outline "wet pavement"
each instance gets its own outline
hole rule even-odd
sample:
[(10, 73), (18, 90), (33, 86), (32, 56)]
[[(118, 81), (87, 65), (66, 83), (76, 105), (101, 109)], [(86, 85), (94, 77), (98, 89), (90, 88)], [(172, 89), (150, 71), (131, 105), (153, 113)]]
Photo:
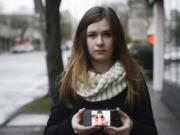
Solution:
[(9, 53), (1, 55), (0, 58), (1, 65), (0, 68), (0, 109), (1, 107), (0, 116), (0, 125), (2, 125), (8, 119), (14, 115), (14, 113), (24, 105), (32, 101), (37, 98), (47, 94), (47, 87), (45, 87), (48, 81), (47, 74), (46, 65), (46, 61), (45, 59), (46, 53), (42, 51), (43, 52), (37, 52), (35, 51), (30, 53), (14, 54)]
[(47, 122), (48, 118), (48, 114), (20, 114), (18, 115), (8, 123), (7, 122), (7, 126), (11, 127), (16, 126), (45, 126)]
[(25, 126), (21, 127), (17, 126), (12, 126), (14, 127), (4, 127), (1, 129), (0, 130), (0, 135), (43, 135), (44, 126)]
[(180, 135), (180, 121), (178, 121), (176, 117), (173, 114), (162, 101), (161, 98), (161, 92), (150, 91), (152, 92), (150, 92), (151, 98), (152, 106), (154, 114), (155, 120), (159, 135)]

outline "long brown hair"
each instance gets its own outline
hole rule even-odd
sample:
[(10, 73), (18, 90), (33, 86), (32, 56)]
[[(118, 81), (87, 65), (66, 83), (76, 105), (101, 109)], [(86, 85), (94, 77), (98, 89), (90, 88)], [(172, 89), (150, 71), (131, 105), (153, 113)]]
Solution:
[(97, 22), (103, 19), (104, 17), (109, 22), (114, 42), (114, 46), (113, 61), (120, 60), (125, 70), (128, 84), (128, 87), (127, 102), (131, 104), (135, 103), (141, 96), (144, 92), (142, 75), (141, 74), (140, 69), (137, 63), (132, 57), (129, 52), (127, 48), (125, 35), (123, 29), (123, 28), (115, 12), (111, 8), (107, 7), (93, 7), (87, 11), (81, 20), (77, 28), (77, 30), (75, 34), (75, 39), (74, 37), (72, 52), (69, 61), (66, 67), (59, 85), (61, 85), (60, 88), (60, 100), (66, 104), (66, 105), (71, 104), (69, 100), (74, 99), (78, 96), (76, 96), (77, 83), (79, 80), (79, 76), (81, 75), (83, 79), (82, 80), (85, 85), (87, 85), (88, 77), (88, 71), (92, 65), (91, 64), (89, 56), (87, 49), (86, 36), (87, 29), (90, 24)]

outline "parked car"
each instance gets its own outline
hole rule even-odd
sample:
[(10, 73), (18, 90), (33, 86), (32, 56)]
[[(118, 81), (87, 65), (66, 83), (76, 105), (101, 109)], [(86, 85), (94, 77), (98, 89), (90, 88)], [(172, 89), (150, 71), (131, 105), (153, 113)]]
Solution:
[(67, 41), (62, 43), (61, 46), (62, 53), (63, 65), (66, 66), (68, 62), (70, 55), (71, 55), (72, 45), (73, 44), (71, 40), (69, 40)]
[(14, 53), (28, 52), (30, 52), (34, 50), (34, 47), (30, 41), (17, 41), (13, 47), (12, 47), (11, 51)]

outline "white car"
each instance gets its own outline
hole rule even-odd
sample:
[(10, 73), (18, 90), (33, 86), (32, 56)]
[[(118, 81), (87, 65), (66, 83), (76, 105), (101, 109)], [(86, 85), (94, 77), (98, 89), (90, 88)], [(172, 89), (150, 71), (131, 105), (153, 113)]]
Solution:
[(67, 41), (64, 43), (62, 43), (61, 47), (62, 53), (63, 65), (66, 66), (68, 62), (71, 52), (72, 48), (72, 43), (73, 45), (72, 41)]
[(33, 51), (34, 50), (34, 46), (30, 43), (32, 42), (26, 41), (22, 42), (16, 42), (16, 44), (12, 47), (11, 51), (14, 53), (28, 52)]

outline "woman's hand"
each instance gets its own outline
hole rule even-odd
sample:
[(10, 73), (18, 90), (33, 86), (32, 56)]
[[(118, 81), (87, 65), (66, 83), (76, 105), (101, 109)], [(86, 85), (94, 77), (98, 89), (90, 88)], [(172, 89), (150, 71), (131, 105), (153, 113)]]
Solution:
[(121, 120), (122, 124), (122, 125), (121, 127), (117, 127), (109, 126), (104, 128), (104, 131), (110, 134), (111, 135), (130, 135), (133, 125), (133, 123), (129, 116), (124, 112), (118, 108), (117, 109), (117, 110), (120, 115)]
[(72, 119), (72, 127), (75, 133), (79, 135), (88, 135), (94, 132), (99, 129), (100, 129), (100, 127), (90, 126), (86, 126), (80, 125), (80, 123), (82, 119), (83, 113), (85, 110), (85, 108), (82, 108), (84, 109), (80, 109), (76, 114), (75, 113)]

